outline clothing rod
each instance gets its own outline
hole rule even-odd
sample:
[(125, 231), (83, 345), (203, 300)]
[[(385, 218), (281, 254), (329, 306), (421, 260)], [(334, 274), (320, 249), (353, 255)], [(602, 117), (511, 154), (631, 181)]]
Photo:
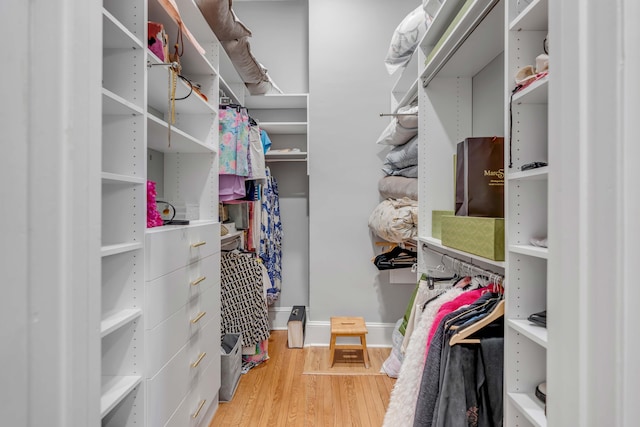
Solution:
[(425, 243), (421, 244), (423, 250), (427, 249), (442, 256), (443, 265), (445, 259), (450, 261), (454, 270), (461, 270), (466, 273), (471, 273), (488, 276), (490, 280), (497, 280), (501, 285), (504, 279), (504, 275), (487, 269), (463, 260), (461, 260), (450, 255), (435, 249), (429, 246)]
[(147, 67), (150, 68), (153, 66), (168, 66), (177, 70), (180, 65), (180, 64), (176, 62), (162, 63), (152, 63), (149, 61), (147, 61)]
[(305, 162), (308, 160), (306, 159), (267, 159), (264, 161), (269, 162)]
[(389, 116), (416, 116), (419, 114), (417, 113), (379, 113), (380, 117)]

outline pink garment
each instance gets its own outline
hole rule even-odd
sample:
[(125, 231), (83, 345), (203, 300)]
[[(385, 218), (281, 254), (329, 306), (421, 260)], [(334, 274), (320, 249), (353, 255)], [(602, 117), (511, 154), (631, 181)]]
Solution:
[(163, 221), (160, 214), (157, 209), (156, 200), (157, 193), (156, 192), (156, 183), (148, 180), (147, 183), (147, 228), (157, 227), (163, 225)]
[(246, 194), (245, 189), (245, 178), (237, 175), (229, 175), (225, 174), (223, 175), (219, 175), (219, 201), (228, 201), (240, 199), (244, 198)]
[(489, 290), (488, 286), (464, 292), (451, 301), (443, 304), (440, 308), (433, 322), (429, 331), (426, 347), (425, 356), (428, 354), (429, 346), (434, 335), (443, 317), (450, 313), (455, 311), (461, 307), (473, 303), (483, 294)]

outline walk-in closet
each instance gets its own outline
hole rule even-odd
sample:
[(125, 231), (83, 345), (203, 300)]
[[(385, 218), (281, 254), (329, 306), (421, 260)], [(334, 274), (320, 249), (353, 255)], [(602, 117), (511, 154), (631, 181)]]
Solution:
[(640, 297), (634, 278), (638, 259), (640, 197), (636, 188), (640, 103), (638, 2), (562, 0), (80, 0), (33, 1), (5, 0), (0, 7), (0, 32), (7, 43), (1, 88), (6, 99), (1, 108), (3, 200), (0, 275), (4, 281), (0, 328), (0, 425), (22, 427), (417, 426), (591, 427), (636, 425), (640, 348), (634, 329), (640, 317), (633, 305)]

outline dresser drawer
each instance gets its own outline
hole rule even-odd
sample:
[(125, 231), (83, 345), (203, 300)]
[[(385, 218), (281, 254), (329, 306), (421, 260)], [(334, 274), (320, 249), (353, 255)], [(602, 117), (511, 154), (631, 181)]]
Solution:
[(220, 288), (220, 252), (201, 259), (187, 266), (149, 282), (145, 283), (145, 329), (152, 329), (177, 311), (189, 301), (200, 296), (207, 290), (213, 287)]
[(220, 224), (211, 222), (200, 225), (178, 226), (174, 228), (160, 228), (147, 230), (145, 254), (146, 258), (146, 281), (150, 281), (192, 263), (197, 260), (219, 252), (220, 248)]
[[(188, 341), (193, 344), (199, 339), (214, 340), (219, 347), (220, 341), (220, 295), (218, 287), (212, 287), (199, 296), (191, 300), (167, 319), (148, 331), (145, 337), (146, 342), (147, 378), (153, 377)], [(214, 330), (209, 329), (206, 333), (202, 331), (208, 324), (215, 324)]]
[[(217, 366), (217, 378), (219, 378), (220, 351), (219, 324), (215, 322), (209, 322), (183, 346), (177, 354), (152, 378), (147, 381), (148, 404), (147, 418), (149, 426), (163, 426), (185, 397), (192, 391), (197, 389), (211, 366)], [(211, 381), (215, 381), (213, 374), (209, 373)], [(216, 387), (215, 383), (210, 385)], [(219, 379), (217, 387), (219, 388)]]
[(184, 400), (166, 425), (166, 427), (207, 427), (211, 419), (205, 419), (205, 415), (212, 404), (218, 406), (218, 391), (220, 387), (220, 358), (216, 360), (212, 360), (200, 378), (198, 378), (197, 383)]

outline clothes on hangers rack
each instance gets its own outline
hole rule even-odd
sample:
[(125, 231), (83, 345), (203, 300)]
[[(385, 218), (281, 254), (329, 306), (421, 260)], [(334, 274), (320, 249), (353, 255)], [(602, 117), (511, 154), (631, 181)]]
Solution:
[(404, 354), (413, 334), (413, 331), (417, 326), (424, 312), (424, 308), (428, 302), (437, 298), (453, 286), (455, 277), (433, 279), (425, 274), (423, 274), (415, 289), (407, 309), (409, 317), (405, 311), (405, 316), (401, 325), (401, 331), (403, 334), (403, 339), (401, 344), (400, 351)]
[[(484, 285), (485, 281), (473, 280), (468, 291), (451, 285), (457, 281), (453, 280), (445, 291), (430, 300), (419, 315), (418, 323), (410, 337), (400, 369), (388, 407), (383, 425), (385, 427), (408, 426), (413, 425), (417, 399), (421, 381), (423, 369), (425, 369), (425, 349), (429, 330), (440, 308), (445, 304), (457, 298), (463, 294), (474, 290), (476, 286)], [(426, 284), (424, 288), (428, 290)]]
[[(481, 426), (502, 425), (502, 358), (489, 360), (481, 357), (483, 351), (489, 354), (500, 354), (504, 344), (503, 325), (499, 322), (483, 330), (483, 337), (478, 344), (449, 346), (450, 339), (458, 331), (451, 327), (465, 325), (472, 319), (476, 321), (483, 311), (487, 314), (503, 299), (500, 294), (486, 292), (472, 303), (444, 315), (437, 324), (426, 355), (425, 367), (422, 374), (415, 410), (414, 426), (476, 425)], [(487, 378), (487, 372), (491, 372), (491, 379)]]
[[(468, 332), (473, 325), (480, 325), (484, 319), (493, 319), (492, 314), (498, 303), (503, 300), (501, 292), (493, 292), (501, 289), (504, 276), (441, 253), (445, 269), (460, 276), (453, 283), (449, 289), (428, 299), (421, 308), (420, 319), (409, 340), (384, 420), (384, 427), (433, 425), (446, 426), (468, 425), (487, 426), (500, 425), (490, 423), (502, 416), (502, 397), (499, 386), (493, 379), (484, 378), (477, 369), (502, 369), (502, 360), (486, 360), (481, 357), (489, 357), (502, 351), (503, 341), (502, 316), (479, 329), (470, 336), (460, 335), (467, 343), (470, 339), (478, 344), (449, 344), (455, 333)], [(449, 415), (448, 401), (455, 405), (455, 410), (464, 414), (465, 422), (459, 420), (458, 413)], [(456, 364), (474, 361), (469, 369), (464, 369)], [(464, 380), (474, 379), (478, 381), (471, 384), (467, 391)]]
[(445, 303), (452, 300), (465, 291), (458, 288), (451, 288), (432, 301), (421, 314), (418, 325), (413, 332), (406, 348), (404, 357), (384, 418), (383, 427), (412, 426), (421, 378), (421, 373), (425, 367), (424, 349), (429, 328), (440, 306)]

